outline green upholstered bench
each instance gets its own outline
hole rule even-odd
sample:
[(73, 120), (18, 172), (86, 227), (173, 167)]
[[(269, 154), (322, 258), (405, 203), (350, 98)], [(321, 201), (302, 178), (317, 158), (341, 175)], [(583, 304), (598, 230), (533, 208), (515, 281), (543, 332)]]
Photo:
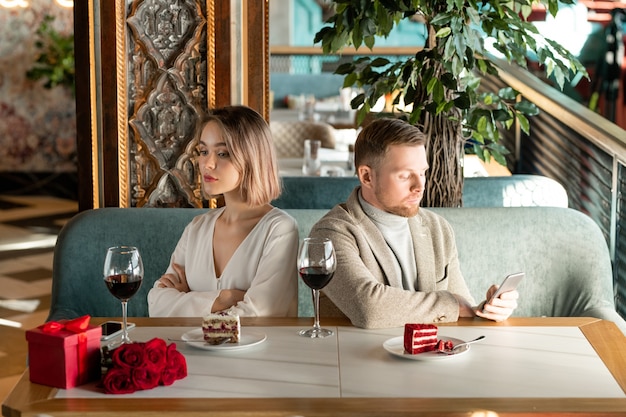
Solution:
[[(499, 208), (456, 208), (434, 209), (451, 223), (455, 231), (462, 271), (475, 298), (481, 301), (488, 286), (499, 282), (509, 273), (523, 271), (527, 276), (519, 288), (521, 298), (515, 316), (591, 316), (615, 321), (626, 334), (626, 324), (614, 309), (612, 268), (607, 245), (598, 226), (586, 215), (568, 208), (537, 207)], [(121, 316), (120, 302), (109, 293), (103, 281), (102, 268), (106, 249), (110, 246), (124, 244), (138, 246), (144, 259), (145, 277), (141, 288), (128, 304), (129, 317), (148, 315), (146, 296), (153, 283), (166, 269), (172, 252), (186, 224), (196, 215), (202, 213), (203, 209), (161, 208), (103, 208), (80, 213), (67, 223), (59, 235), (54, 255), (52, 299), (49, 319), (71, 318), (86, 314), (94, 316)], [(305, 237), (314, 223), (327, 212), (323, 209), (286, 209), (298, 221), (300, 236)], [(299, 281), (299, 316), (312, 316), (310, 290)]]

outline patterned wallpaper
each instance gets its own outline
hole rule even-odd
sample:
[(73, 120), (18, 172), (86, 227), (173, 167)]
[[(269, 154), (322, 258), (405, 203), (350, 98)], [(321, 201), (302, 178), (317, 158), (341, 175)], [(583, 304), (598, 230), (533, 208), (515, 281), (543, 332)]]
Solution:
[(47, 89), (43, 87), (43, 81), (34, 82), (26, 78), (26, 72), (33, 64), (38, 54), (35, 44), (35, 32), (46, 14), (56, 17), (52, 26), (63, 35), (73, 32), (73, 9), (60, 7), (55, 0), (33, 0), (24, 2), (27, 7), (6, 8), (0, 7), (0, 172), (76, 172), (76, 130), (74, 97), (69, 89), (62, 87)]

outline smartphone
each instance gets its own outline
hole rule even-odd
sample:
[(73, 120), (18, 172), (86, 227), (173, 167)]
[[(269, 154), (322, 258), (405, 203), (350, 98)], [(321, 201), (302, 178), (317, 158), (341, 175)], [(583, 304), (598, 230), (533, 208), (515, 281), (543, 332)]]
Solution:
[(491, 303), (495, 298), (499, 297), (502, 293), (510, 291), (516, 289), (518, 285), (525, 275), (526, 274), (522, 272), (507, 275), (496, 292), (495, 292), (491, 298), (486, 304)]
[[(102, 335), (101, 340), (106, 341), (114, 338), (122, 334), (122, 322), (116, 321), (108, 321), (101, 324), (102, 330)], [(127, 329), (129, 330), (136, 326), (134, 323), (127, 323)]]

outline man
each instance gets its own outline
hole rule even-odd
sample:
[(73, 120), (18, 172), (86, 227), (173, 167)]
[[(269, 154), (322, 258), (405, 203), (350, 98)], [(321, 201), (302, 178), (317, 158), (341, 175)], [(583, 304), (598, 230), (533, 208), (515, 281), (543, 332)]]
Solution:
[[(355, 142), (355, 166), (360, 182), (344, 204), (337, 205), (312, 228), (311, 237), (328, 237), (334, 242), (337, 258), (337, 267), (334, 277), (323, 291), (321, 306), (324, 315), (345, 314), (355, 326), (366, 328), (400, 327), (409, 322), (436, 323), (456, 321), (460, 317), (477, 316), (497, 321), (506, 320), (517, 306), (518, 291), (508, 291), (489, 304), (482, 303), (477, 308), (461, 274), (453, 231), (448, 222), (440, 216), (419, 207), (424, 192), (428, 167), (425, 148), (426, 137), (418, 128), (398, 119), (378, 119), (363, 129)], [(487, 291), (486, 300), (498, 289), (494, 284)]]

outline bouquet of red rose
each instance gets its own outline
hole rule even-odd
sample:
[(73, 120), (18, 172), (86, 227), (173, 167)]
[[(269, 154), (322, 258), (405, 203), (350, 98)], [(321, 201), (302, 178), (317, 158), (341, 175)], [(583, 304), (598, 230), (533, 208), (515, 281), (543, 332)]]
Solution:
[(116, 394), (130, 393), (140, 390), (151, 389), (159, 385), (172, 385), (175, 381), (187, 377), (187, 369), (185, 357), (176, 349), (174, 342), (168, 346), (164, 340), (159, 338), (155, 338), (147, 342), (139, 342), (124, 344), (112, 351), (107, 371), (102, 380), (105, 393)]

